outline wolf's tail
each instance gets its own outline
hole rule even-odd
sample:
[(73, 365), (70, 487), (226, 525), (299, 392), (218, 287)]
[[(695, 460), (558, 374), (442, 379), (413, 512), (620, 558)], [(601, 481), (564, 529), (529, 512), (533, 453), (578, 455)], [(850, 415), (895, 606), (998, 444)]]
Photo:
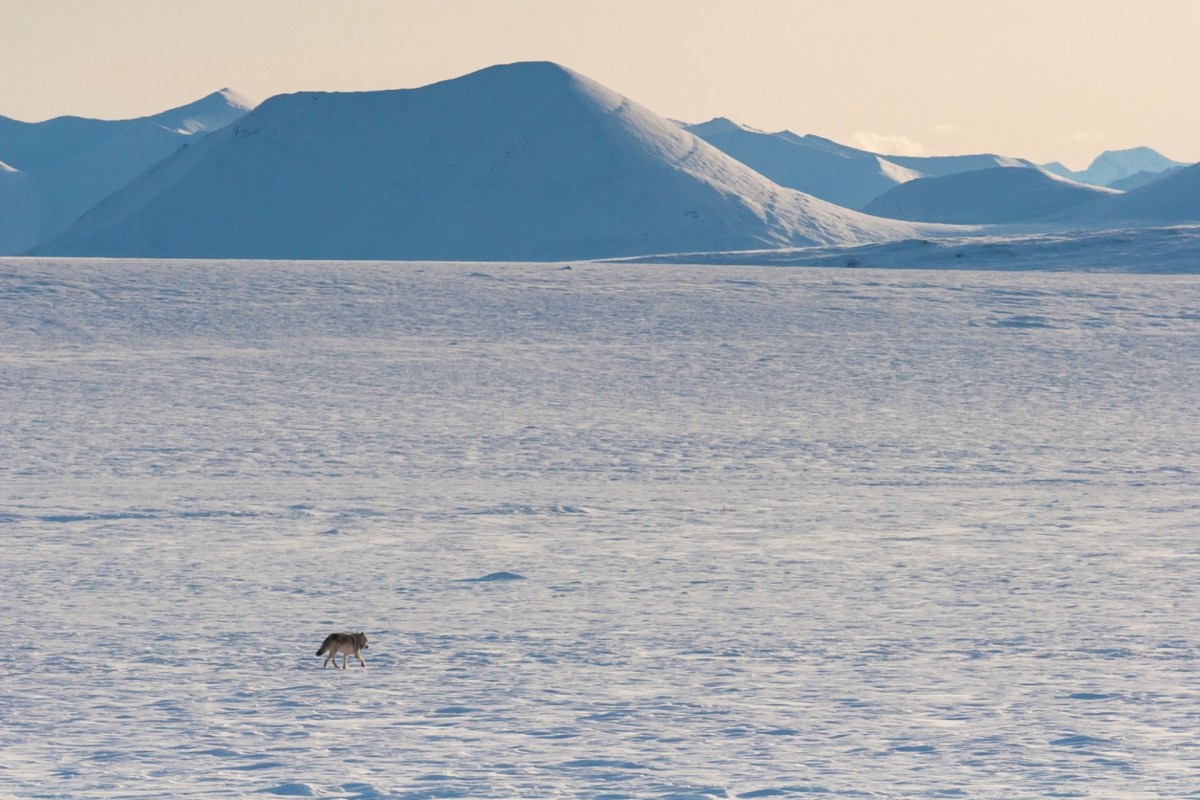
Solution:
[(331, 635), (325, 639), (316, 653), (317, 657), (323, 655), (330, 646), (331, 641), (334, 637)]

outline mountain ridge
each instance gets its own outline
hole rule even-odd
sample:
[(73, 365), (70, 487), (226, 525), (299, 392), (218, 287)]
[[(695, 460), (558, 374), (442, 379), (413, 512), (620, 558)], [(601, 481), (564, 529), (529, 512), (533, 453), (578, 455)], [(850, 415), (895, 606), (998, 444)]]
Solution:
[(920, 173), (913, 172), (873, 154), (853, 149), (819, 137), (797, 135), (789, 131), (770, 133), (749, 128), (722, 116), (707, 122), (684, 126), (688, 131), (779, 184), (848, 208), (860, 209), (871, 200), (904, 180), (920, 177)]
[(348, 93), (298, 93), (270, 98), (234, 125), (177, 154), (92, 210), (60, 237), (36, 249), (35, 253), (180, 257), (371, 258), (458, 260), (557, 260), (670, 251), (693, 245), (737, 248), (890, 239), (912, 234), (912, 225), (871, 218), (782, 187), (636, 103), (567, 68), (548, 62), (521, 62), (489, 68), (420, 88)]
[(0, 116), (0, 159), (10, 170), (0, 170), (0, 254), (22, 253), (69, 225), (75, 219), (194, 137), (219, 129), (245, 114), (247, 102), (231, 90), (225, 89), (185, 105), (157, 114), (125, 120), (99, 120), (65, 115), (41, 122), (27, 123)]
[(1047, 217), (1052, 222), (1085, 224), (1093, 226), (1115, 226), (1136, 224), (1154, 226), (1200, 222), (1200, 163), (1178, 169), (1158, 180), (1146, 185)]
[(1052, 162), (1041, 166), (1051, 173), (1083, 183), (1104, 186), (1109, 186), (1140, 173), (1161, 173), (1173, 168), (1190, 166), (1189, 164), (1168, 158), (1152, 148), (1145, 146), (1116, 150), (1108, 150), (1097, 155), (1085, 170), (1073, 171), (1058, 162)]
[(800, 135), (787, 130), (770, 133), (742, 125), (726, 117), (718, 117), (703, 123), (684, 125), (686, 129), (780, 184), (855, 210), (865, 210), (869, 203), (899, 185), (915, 179), (940, 176), (995, 167), (1035, 167), (1029, 160), (991, 154), (979, 154), (950, 156), (896, 156), (877, 153), (853, 147), (813, 134)]

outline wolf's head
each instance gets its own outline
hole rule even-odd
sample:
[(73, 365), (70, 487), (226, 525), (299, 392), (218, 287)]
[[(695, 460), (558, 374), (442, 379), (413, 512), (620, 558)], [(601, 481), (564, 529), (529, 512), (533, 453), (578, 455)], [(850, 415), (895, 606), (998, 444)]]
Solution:
[(353, 634), (356, 643), (360, 649), (369, 649), (366, 633), (360, 631)]

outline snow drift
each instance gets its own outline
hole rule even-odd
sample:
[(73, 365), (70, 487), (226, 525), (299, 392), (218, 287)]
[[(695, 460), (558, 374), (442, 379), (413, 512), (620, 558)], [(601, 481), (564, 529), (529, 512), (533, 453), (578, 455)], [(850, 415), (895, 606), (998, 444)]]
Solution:
[(487, 260), (554, 260), (702, 249), (728, 249), (888, 240), (912, 235), (912, 225), (871, 218), (780, 186), (643, 107), (570, 70), (549, 62), (503, 65), (418, 89), (357, 93), (304, 93), (271, 98), (236, 124), (172, 156), (102, 204), (37, 252), (48, 254), (110, 256)]

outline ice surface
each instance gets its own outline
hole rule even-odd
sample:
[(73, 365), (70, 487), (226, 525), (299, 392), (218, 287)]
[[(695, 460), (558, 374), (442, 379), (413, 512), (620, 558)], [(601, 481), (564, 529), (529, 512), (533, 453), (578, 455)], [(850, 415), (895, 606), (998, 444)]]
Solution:
[[(149, 262), (0, 260), (0, 634), (0, 795), (15, 797), (634, 797), (1177, 798), (1197, 796), (1198, 597), (1200, 289), (1193, 277), (593, 265)], [(312, 653), (329, 631), (366, 630), (368, 668), (323, 671)]]

